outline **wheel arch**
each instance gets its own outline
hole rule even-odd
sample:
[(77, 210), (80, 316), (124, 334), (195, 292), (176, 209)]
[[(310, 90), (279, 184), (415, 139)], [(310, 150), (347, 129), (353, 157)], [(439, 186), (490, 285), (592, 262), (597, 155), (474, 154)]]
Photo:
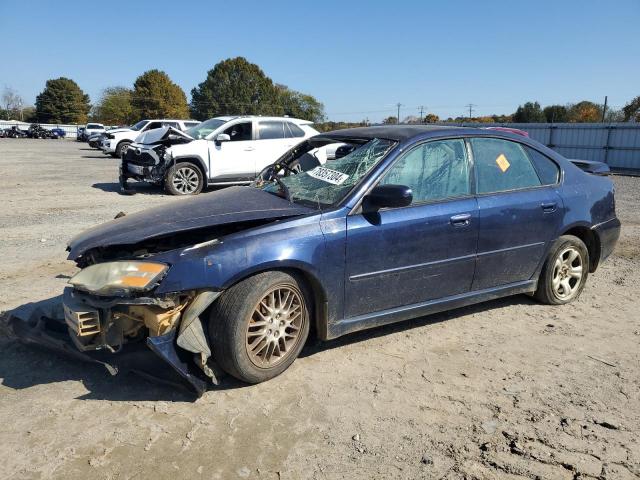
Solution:
[(318, 338), (325, 341), (328, 337), (328, 296), (326, 290), (319, 279), (317, 274), (307, 265), (301, 262), (291, 263), (283, 265), (281, 262), (260, 265), (248, 271), (245, 271), (226, 282), (223, 288), (225, 290), (240, 282), (258, 274), (270, 271), (279, 271), (291, 274), (304, 282), (309, 291), (312, 296), (313, 306), (313, 320), (310, 325)]
[(174, 157), (166, 163), (167, 171), (168, 171), (170, 165), (174, 163), (190, 163), (198, 167), (203, 177), (205, 188), (208, 182), (208, 177), (207, 170), (203, 161), (201, 158), (194, 156), (186, 156), (184, 157)]
[(585, 243), (589, 254), (589, 272), (592, 273), (596, 271), (599, 264), (601, 253), (601, 241), (597, 232), (586, 224), (578, 224), (570, 227), (563, 231), (560, 235), (571, 235), (577, 237)]

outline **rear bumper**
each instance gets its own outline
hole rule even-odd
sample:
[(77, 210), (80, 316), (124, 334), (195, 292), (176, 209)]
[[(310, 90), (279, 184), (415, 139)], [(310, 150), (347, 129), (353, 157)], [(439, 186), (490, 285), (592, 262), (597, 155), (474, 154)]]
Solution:
[(616, 217), (600, 224), (594, 226), (592, 229), (596, 234), (600, 242), (600, 256), (599, 263), (603, 262), (610, 256), (614, 249), (620, 236), (621, 224), (620, 220)]

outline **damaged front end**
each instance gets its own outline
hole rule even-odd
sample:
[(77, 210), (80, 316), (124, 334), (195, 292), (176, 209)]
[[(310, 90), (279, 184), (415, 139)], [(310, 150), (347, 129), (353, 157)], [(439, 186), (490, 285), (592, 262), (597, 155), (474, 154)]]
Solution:
[[(248, 267), (247, 249), (242, 236), (252, 230), (267, 227), (285, 219), (306, 215), (313, 210), (251, 187), (231, 187), (210, 194), (131, 214), (119, 214), (115, 219), (89, 229), (71, 239), (67, 248), (69, 257), (81, 270), (70, 279), (61, 302), (46, 310), (37, 310), (28, 318), (16, 312), (11, 319), (11, 327), (18, 338), (29, 344), (42, 346), (81, 360), (102, 364), (113, 374), (122, 371), (132, 371), (173, 385), (185, 383), (200, 397), (209, 383), (218, 383), (204, 315), (233, 279)], [(173, 370), (181, 377), (177, 383)], [(158, 362), (158, 356), (166, 362)]]
[[(123, 297), (98, 296), (69, 287), (64, 290), (62, 309), (36, 310), (28, 319), (10, 318), (10, 325), (15, 335), (25, 343), (47, 348), (75, 359), (103, 365), (113, 376), (122, 371), (130, 371), (173, 386), (185, 386), (199, 397), (206, 391), (208, 382), (218, 385), (218, 380), (210, 364), (211, 352), (200, 316), (221, 293), (207, 290), (188, 292), (180, 295)], [(149, 353), (141, 356), (144, 345), (171, 366), (177, 377), (168, 373), (166, 367), (148, 358)]]
[(187, 143), (194, 140), (185, 133), (172, 127), (166, 127), (161, 129), (153, 130), (145, 134), (125, 150), (122, 156), (119, 179), (121, 189), (125, 190), (127, 180), (131, 179), (148, 182), (157, 185), (162, 183), (167, 169), (171, 166), (172, 158), (170, 149), (172, 145)]

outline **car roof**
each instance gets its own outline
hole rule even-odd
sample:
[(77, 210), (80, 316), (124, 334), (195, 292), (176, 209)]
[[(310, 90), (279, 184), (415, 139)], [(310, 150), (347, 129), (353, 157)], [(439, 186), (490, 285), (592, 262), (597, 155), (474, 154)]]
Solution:
[(382, 138), (402, 142), (423, 134), (431, 132), (444, 133), (447, 131), (457, 134), (468, 131), (477, 130), (464, 127), (445, 126), (435, 125), (383, 125), (379, 126), (361, 127), (330, 131), (320, 135), (341, 139), (356, 138), (365, 139)]
[(154, 121), (163, 121), (182, 122), (196, 122), (200, 123), (201, 122), (197, 120), (187, 119), (169, 119), (165, 118), (159, 119), (153, 118), (155, 119), (144, 119), (143, 121), (151, 122)]
[(464, 135), (485, 136), (498, 137), (517, 141), (530, 140), (530, 138), (517, 133), (501, 130), (481, 128), (440, 125), (381, 125), (379, 126), (361, 127), (337, 130), (321, 133), (318, 137), (327, 137), (341, 141), (347, 142), (351, 139), (366, 140), (376, 138), (386, 139), (402, 143), (418, 138), (431, 138)]
[(255, 119), (271, 121), (289, 121), (298, 125), (310, 125), (314, 123), (312, 121), (290, 117), (279, 117), (271, 116), (249, 115), (238, 115), (236, 116), (219, 116), (214, 118), (225, 121), (229, 121), (239, 119)]

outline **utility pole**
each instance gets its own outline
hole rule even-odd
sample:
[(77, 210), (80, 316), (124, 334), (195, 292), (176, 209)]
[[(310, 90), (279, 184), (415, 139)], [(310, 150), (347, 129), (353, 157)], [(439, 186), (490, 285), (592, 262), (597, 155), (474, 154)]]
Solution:
[(469, 120), (471, 121), (472, 116), (472, 112), (474, 111), (475, 104), (469, 103), (471, 104), (466, 105), (466, 106), (469, 110)]
[(400, 122), (400, 108), (402, 105), (399, 101), (396, 106), (397, 106), (397, 124), (401, 123)]
[(603, 106), (602, 119), (602, 123), (606, 122), (605, 121), (606, 112), (607, 108), (608, 98), (609, 97), (605, 96), (604, 104)]
[(424, 106), (420, 106), (420, 123), (423, 123), (423, 114)]

